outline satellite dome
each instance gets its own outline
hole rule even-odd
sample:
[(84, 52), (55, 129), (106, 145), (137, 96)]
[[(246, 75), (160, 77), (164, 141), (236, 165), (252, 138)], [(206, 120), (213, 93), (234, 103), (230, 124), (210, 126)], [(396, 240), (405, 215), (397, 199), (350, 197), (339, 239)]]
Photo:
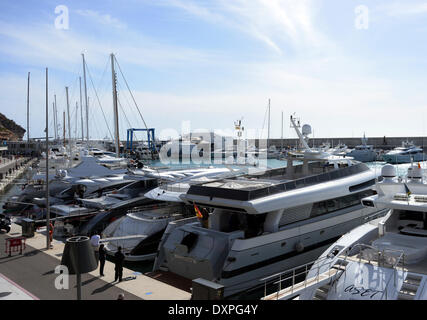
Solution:
[(302, 128), (302, 134), (304, 135), (308, 135), (312, 133), (312, 130), (310, 125), (306, 124), (304, 124)]
[(409, 167), (411, 168), (408, 168), (408, 178), (417, 179), (421, 179), (422, 177), (422, 169), (417, 167), (412, 167), (414, 168)]
[(394, 166), (390, 164), (389, 164), (382, 166), (381, 175), (385, 178), (391, 178), (396, 176), (396, 170)]

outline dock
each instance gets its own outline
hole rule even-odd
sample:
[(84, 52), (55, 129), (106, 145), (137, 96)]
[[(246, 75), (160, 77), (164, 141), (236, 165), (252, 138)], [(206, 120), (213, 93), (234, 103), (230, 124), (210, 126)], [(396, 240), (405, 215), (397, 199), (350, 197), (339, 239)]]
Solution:
[(10, 185), (14, 181), (22, 175), (28, 167), (32, 165), (36, 160), (36, 159), (25, 158), (21, 157), (11, 157), (9, 158), (0, 158), (0, 192), (4, 192)]
[[(21, 256), (17, 252), (8, 258), (4, 250), (5, 237), (16, 237), (21, 236), (21, 226), (12, 223), (12, 230), (7, 234), (0, 234), (0, 242), (4, 244), (0, 254), (0, 273), (28, 293), (24, 297), (30, 296), (42, 300), (76, 300), (75, 276), (70, 274), (69, 283), (69, 289), (57, 290), (54, 285), (56, 277), (60, 274), (55, 274), (55, 269), (60, 263), (65, 245), (65, 241), (53, 239), (53, 248), (46, 251), (46, 228), (39, 229), (32, 238), (26, 238), (26, 249)], [(104, 270), (105, 277), (99, 277), (99, 268), (89, 273), (82, 275), (82, 299), (87, 300), (115, 300), (119, 293), (124, 293), (126, 300), (187, 300), (191, 299), (191, 293), (123, 267), (123, 282), (114, 282), (114, 264), (106, 259)]]

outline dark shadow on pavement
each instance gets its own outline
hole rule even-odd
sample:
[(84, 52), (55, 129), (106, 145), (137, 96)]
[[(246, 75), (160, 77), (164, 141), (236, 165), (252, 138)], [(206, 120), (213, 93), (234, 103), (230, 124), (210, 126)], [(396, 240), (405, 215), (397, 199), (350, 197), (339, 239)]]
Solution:
[(55, 272), (55, 270), (52, 270), (48, 271), (42, 274), (43, 275), (48, 275), (56, 273)]
[(39, 252), (40, 254), (40, 250), (33, 250), (28, 252), (27, 252), (23, 255), (26, 256), (33, 256), (38, 254)]
[(0, 298), (2, 298), (7, 296), (13, 293), (11, 292), (0, 292)]
[(99, 293), (100, 293), (107, 290), (108, 289), (112, 287), (114, 287), (114, 282), (110, 283), (107, 283), (103, 286), (94, 290), (91, 294), (93, 295)]
[[(92, 282), (96, 280), (98, 280), (98, 278), (94, 277), (93, 278), (83, 281), (82, 281), (81, 285), (82, 283), (82, 287), (83, 286)], [(75, 288), (77, 287), (76, 285)]]

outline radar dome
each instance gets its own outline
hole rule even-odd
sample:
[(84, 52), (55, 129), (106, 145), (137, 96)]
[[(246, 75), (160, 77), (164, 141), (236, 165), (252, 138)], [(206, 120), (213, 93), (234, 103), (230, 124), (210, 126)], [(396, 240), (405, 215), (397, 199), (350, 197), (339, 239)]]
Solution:
[(302, 128), (302, 134), (304, 135), (308, 135), (312, 133), (312, 130), (310, 125), (306, 124), (304, 124)]
[(396, 170), (394, 166), (389, 164), (382, 166), (381, 175), (385, 178), (391, 178), (396, 176)]

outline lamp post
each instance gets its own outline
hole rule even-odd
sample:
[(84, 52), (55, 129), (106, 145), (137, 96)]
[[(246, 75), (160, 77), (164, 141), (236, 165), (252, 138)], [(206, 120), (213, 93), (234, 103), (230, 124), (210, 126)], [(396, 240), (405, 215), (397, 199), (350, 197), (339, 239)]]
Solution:
[(68, 274), (76, 274), (77, 290), (77, 300), (81, 300), (81, 274), (90, 272), (97, 268), (97, 262), (94, 251), (90, 243), (89, 237), (83, 236), (74, 236), (76, 237), (67, 238), (62, 257), (61, 264), (68, 268)]

